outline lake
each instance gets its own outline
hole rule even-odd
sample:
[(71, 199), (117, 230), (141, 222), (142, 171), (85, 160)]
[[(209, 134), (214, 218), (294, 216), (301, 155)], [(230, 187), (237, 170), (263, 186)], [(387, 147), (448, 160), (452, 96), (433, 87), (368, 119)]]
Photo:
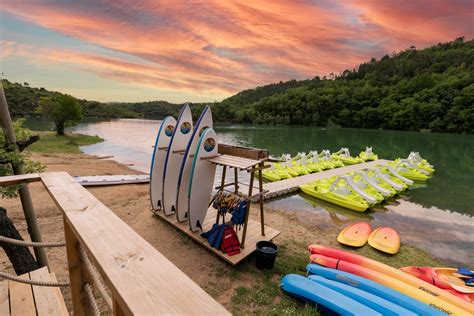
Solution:
[[(381, 158), (390, 159), (405, 157), (412, 151), (417, 151), (436, 167), (436, 174), (425, 184), (418, 184), (394, 201), (368, 213), (359, 213), (343, 209), (302, 194), (297, 194), (269, 201), (265, 204), (272, 209), (295, 212), (301, 221), (322, 228), (338, 224), (341, 228), (347, 223), (357, 220), (369, 221), (373, 227), (384, 226), (391, 226), (399, 232), (403, 243), (414, 245), (445, 261), (454, 265), (473, 265), (474, 256), (474, 136), (446, 134), (336, 128), (325, 129), (314, 127), (241, 125), (217, 125), (215, 129), (222, 143), (269, 149), (272, 155), (278, 156), (284, 153), (295, 154), (300, 151), (328, 149), (335, 152), (342, 147), (348, 147), (354, 157), (367, 146), (372, 146), (374, 151)], [(149, 172), (153, 144), (161, 121), (151, 120), (121, 119), (120, 120), (92, 121), (81, 124), (74, 128), (75, 132), (103, 137), (105, 142), (80, 148), (87, 154), (103, 156), (112, 156), (115, 161), (128, 164), (137, 170)], [(44, 129), (45, 125), (31, 120), (26, 124), (33, 128)]]

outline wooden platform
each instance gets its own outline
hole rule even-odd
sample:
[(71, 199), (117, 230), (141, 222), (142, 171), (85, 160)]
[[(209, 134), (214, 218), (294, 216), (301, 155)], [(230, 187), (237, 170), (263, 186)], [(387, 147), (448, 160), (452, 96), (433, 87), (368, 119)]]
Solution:
[[(19, 315), (30, 316), (55, 315), (69, 315), (68, 311), (65, 304), (64, 299), (58, 287), (52, 287), (32, 286), (28, 284), (5, 280), (0, 283), (0, 315)], [(44, 267), (20, 276), (21, 278), (41, 281), (56, 282), (56, 278), (54, 273), (49, 273), (46, 267)]]
[[(296, 192), (298, 191), (300, 185), (312, 182), (318, 180), (333, 176), (341, 175), (346, 173), (360, 170), (373, 167), (377, 165), (385, 165), (387, 160), (383, 159), (364, 163), (362, 163), (328, 170), (292, 178), (274, 182), (268, 183), (263, 184), (264, 191), (269, 191), (264, 194), (264, 199), (268, 199)], [(254, 199), (252, 202), (256, 202)]]
[[(249, 219), (248, 222), (247, 232), (245, 244), (245, 248), (241, 248), (241, 252), (235, 256), (230, 256), (216, 249), (211, 247), (206, 239), (200, 236), (200, 232), (193, 233), (189, 228), (189, 225), (187, 221), (180, 223), (177, 220), (175, 215), (165, 216), (162, 211), (155, 212), (155, 214), (187, 235), (200, 245), (212, 252), (227, 262), (233, 265), (236, 265), (254, 252), (256, 243), (262, 240), (270, 241), (271, 240), (280, 234), (280, 231), (266, 225), (265, 226), (265, 236), (261, 236), (261, 228), (259, 222)], [(203, 226), (203, 231), (208, 231), (216, 221), (216, 215), (217, 213), (215, 209), (211, 207), (207, 213)], [(240, 241), (242, 237), (242, 230), (236, 231)]]

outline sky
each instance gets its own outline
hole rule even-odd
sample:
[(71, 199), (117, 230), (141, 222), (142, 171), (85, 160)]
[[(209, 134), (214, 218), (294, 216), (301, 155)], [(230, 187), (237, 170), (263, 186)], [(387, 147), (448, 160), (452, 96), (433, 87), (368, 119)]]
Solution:
[(474, 37), (474, 0), (286, 0), (248, 0), (244, 1), (222, 0), (175, 1), (143, 0), (0, 0), (0, 67), (6, 79), (66, 93), (89, 100), (134, 102), (139, 101), (162, 100), (173, 102), (208, 102), (219, 101), (242, 90), (290, 79), (305, 79), (351, 69), (373, 57), (377, 58), (414, 46), (422, 48), (464, 36), (467, 40)]

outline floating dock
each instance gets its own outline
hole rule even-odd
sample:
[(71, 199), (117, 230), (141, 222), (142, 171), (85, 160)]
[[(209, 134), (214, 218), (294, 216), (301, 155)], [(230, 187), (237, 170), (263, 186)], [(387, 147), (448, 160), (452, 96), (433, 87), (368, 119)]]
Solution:
[[(264, 191), (268, 191), (264, 195), (264, 199), (269, 199), (284, 195), (293, 193), (299, 191), (299, 186), (305, 184), (318, 180), (326, 178), (333, 176), (338, 176), (346, 173), (374, 167), (377, 165), (385, 165), (388, 160), (382, 159), (379, 160), (356, 164), (338, 168), (323, 171), (301, 176), (283, 180), (274, 182), (267, 183), (263, 184)], [(252, 202), (256, 202), (254, 199)]]
[[(154, 211), (154, 214), (166, 221), (190, 237), (196, 242), (225, 261), (233, 265), (236, 265), (250, 255), (256, 250), (256, 243), (261, 240), (270, 241), (281, 233), (277, 230), (269, 226), (265, 225), (265, 235), (261, 236), (261, 223), (257, 221), (249, 219), (247, 225), (245, 247), (240, 249), (241, 253), (231, 256), (230, 256), (223, 252), (212, 247), (211, 247), (206, 238), (200, 236), (201, 232), (192, 232), (189, 227), (189, 223), (186, 221), (182, 222), (178, 222), (175, 214), (167, 216), (161, 211)], [(203, 226), (203, 231), (208, 231), (216, 221), (217, 211), (211, 207), (208, 210), (207, 215), (202, 226)], [(243, 229), (235, 229), (240, 241), (242, 239)]]

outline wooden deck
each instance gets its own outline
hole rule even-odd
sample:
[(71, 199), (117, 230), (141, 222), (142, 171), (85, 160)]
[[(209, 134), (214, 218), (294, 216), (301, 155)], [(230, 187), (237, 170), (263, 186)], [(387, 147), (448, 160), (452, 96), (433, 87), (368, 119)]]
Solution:
[[(265, 236), (261, 236), (261, 227), (259, 222), (249, 219), (248, 222), (247, 232), (245, 244), (246, 245), (239, 254), (233, 256), (229, 256), (221, 251), (211, 247), (205, 238), (201, 237), (199, 232), (193, 232), (189, 229), (189, 225), (187, 221), (180, 223), (177, 220), (175, 215), (166, 216), (162, 211), (157, 211), (155, 214), (175, 227), (187, 235), (200, 245), (212, 252), (227, 262), (233, 265), (236, 265), (254, 252), (256, 243), (262, 240), (270, 241), (271, 240), (280, 234), (280, 231), (266, 225), (265, 226)], [(210, 207), (205, 218), (203, 226), (203, 231), (208, 231), (216, 221), (216, 216), (217, 212), (214, 208)], [(240, 241), (242, 238), (242, 229), (236, 232)]]
[[(381, 159), (379, 160), (357, 164), (319, 172), (301, 176), (270, 183), (265, 183), (263, 186), (264, 190), (269, 191), (264, 195), (264, 199), (268, 199), (296, 192), (298, 191), (300, 185), (312, 182), (318, 180), (333, 176), (341, 175), (346, 173), (360, 170), (373, 167), (377, 165), (385, 165), (387, 160)], [(253, 202), (257, 202), (254, 199)]]
[[(34, 286), (27, 284), (5, 280), (0, 283), (0, 315), (22, 315), (26, 316), (59, 315), (69, 315), (63, 297), (59, 288), (55, 287)], [(24, 279), (30, 279), (39, 281), (56, 282), (56, 278), (54, 273), (49, 273), (46, 266), (37, 270), (18, 276)]]

